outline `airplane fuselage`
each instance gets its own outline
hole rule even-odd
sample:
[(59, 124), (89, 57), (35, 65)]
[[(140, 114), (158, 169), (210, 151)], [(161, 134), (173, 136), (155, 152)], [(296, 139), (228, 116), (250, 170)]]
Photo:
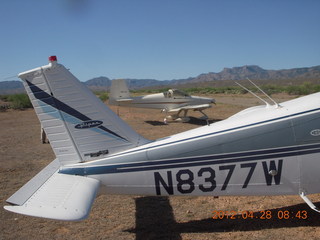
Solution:
[(298, 194), (302, 191), (309, 193), (319, 192), (320, 188), (317, 184), (320, 180), (319, 168), (320, 154), (320, 131), (319, 127), (320, 109), (320, 93), (302, 98), (285, 102), (279, 108), (273, 107), (260, 106), (247, 109), (223, 121), (158, 140), (142, 146), (110, 156), (105, 159), (62, 167), (60, 173), (83, 175), (100, 180), (106, 193), (117, 194), (174, 195), (210, 195), (214, 196), (229, 195), (275, 195)]
[[(76, 221), (88, 217), (90, 209), (98, 191), (109, 194), (169, 195), (207, 195), (211, 196), (230, 195), (279, 195), (298, 194), (311, 208), (320, 213), (319, 209), (308, 199), (307, 194), (319, 193), (320, 169), (319, 165), (320, 159), (320, 92), (279, 104), (259, 106), (246, 109), (220, 122), (153, 141), (146, 139), (136, 132), (101, 101), (62, 65), (57, 63), (57, 56), (50, 56), (48, 65), (18, 74), (22, 80), (42, 126), (46, 132), (56, 158), (38, 174), (6, 200), (10, 205), (5, 207), (6, 210), (27, 215), (54, 219)], [(157, 100), (167, 112), (195, 110), (201, 111), (209, 106), (204, 99), (191, 97), (179, 90), (171, 89), (161, 95), (151, 95), (143, 97), (144, 104), (157, 108)], [(128, 89), (120, 90), (125, 81), (118, 81), (118, 91), (113, 93), (112, 100), (119, 103), (134, 102), (138, 103), (142, 98), (131, 99)], [(167, 109), (163, 103), (168, 100), (173, 102), (175, 109)], [(189, 101), (197, 100), (196, 106), (191, 106)], [(189, 104), (184, 107), (179, 107), (184, 104)]]
[(172, 109), (180, 108), (185, 106), (192, 105), (210, 104), (214, 102), (215, 101), (211, 98), (192, 96), (185, 96), (173, 97), (171, 98), (165, 97), (163, 93), (155, 93), (157, 94), (152, 94), (144, 96), (132, 97), (132, 101), (128, 102), (125, 101), (116, 103), (121, 106), (126, 106), (142, 108), (164, 109), (168, 111)]

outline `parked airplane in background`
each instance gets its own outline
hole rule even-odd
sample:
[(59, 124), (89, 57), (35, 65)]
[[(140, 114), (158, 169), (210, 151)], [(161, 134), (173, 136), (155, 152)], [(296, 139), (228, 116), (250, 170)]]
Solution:
[(62, 65), (57, 63), (56, 57), (50, 57), (48, 65), (18, 74), (22, 80), (39, 119), (47, 135), (57, 158), (6, 201), (13, 205), (4, 207), (10, 211), (33, 216), (64, 220), (80, 220), (87, 217), (97, 193), (149, 195), (219, 196), (224, 195), (299, 195), (312, 209), (319, 211), (306, 195), (320, 192), (320, 118), (320, 93), (310, 95), (278, 104), (252, 107), (242, 111), (222, 121), (153, 141), (147, 140), (136, 132), (103, 103)]
[[(117, 80), (113, 80), (112, 82), (109, 99), (109, 104), (113, 105), (134, 107), (141, 108), (145, 108), (160, 109), (168, 114), (168, 113), (177, 112), (177, 114), (170, 115), (165, 117), (164, 122), (167, 122), (167, 120), (174, 120), (178, 121), (187, 122), (190, 120), (186, 113), (190, 110), (198, 111), (203, 114), (204, 119), (208, 118), (206, 114), (202, 111), (205, 109), (210, 108), (212, 103), (216, 103), (214, 99), (205, 97), (191, 96), (184, 92), (180, 90), (174, 89), (169, 89), (168, 91), (161, 93), (152, 94), (144, 96), (131, 97), (125, 79), (119, 79)], [(184, 114), (181, 118), (180, 114), (183, 110)]]

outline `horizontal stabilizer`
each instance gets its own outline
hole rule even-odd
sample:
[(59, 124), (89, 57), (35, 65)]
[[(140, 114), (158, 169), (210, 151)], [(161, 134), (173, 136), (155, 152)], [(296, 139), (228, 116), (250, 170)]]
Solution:
[(132, 99), (118, 99), (115, 101), (120, 102), (131, 102), (134, 100)]
[(199, 105), (191, 105), (178, 108), (172, 109), (171, 109), (167, 112), (176, 112), (182, 110), (193, 110), (198, 111), (202, 110), (213, 107), (209, 104), (201, 104)]
[(89, 214), (90, 209), (100, 185), (98, 180), (81, 176), (67, 175), (56, 172), (21, 206), (5, 206), (4, 209), (17, 213), (31, 216), (47, 218), (59, 220), (74, 221), (85, 219)]
[(8, 199), (5, 201), (7, 202), (14, 205), (23, 205), (34, 193), (36, 191), (41, 187), (43, 183), (47, 181), (59, 168), (60, 164), (58, 159), (55, 159), (41, 171), (22, 187), (16, 192)]

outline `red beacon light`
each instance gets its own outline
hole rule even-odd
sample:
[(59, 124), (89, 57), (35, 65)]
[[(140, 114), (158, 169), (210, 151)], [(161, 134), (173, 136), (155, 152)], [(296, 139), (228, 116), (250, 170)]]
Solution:
[(56, 62), (57, 61), (57, 57), (55, 56), (50, 56), (49, 58), (49, 62)]

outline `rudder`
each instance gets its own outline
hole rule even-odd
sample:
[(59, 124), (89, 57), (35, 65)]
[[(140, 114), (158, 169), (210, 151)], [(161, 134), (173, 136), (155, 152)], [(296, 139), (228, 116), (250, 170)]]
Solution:
[(122, 79), (116, 79), (118, 80), (113, 80), (111, 85), (109, 97), (109, 104), (115, 105), (119, 105), (119, 102), (131, 99), (130, 94), (128, 87), (126, 83), (126, 80)]
[(22, 80), (42, 126), (47, 134), (48, 138), (57, 157), (62, 165), (93, 160), (98, 158), (105, 157), (111, 154), (138, 146), (150, 142), (137, 133), (94, 95), (88, 88), (75, 77), (62, 65), (57, 63), (56, 58), (53, 57), (48, 65), (18, 74)]

